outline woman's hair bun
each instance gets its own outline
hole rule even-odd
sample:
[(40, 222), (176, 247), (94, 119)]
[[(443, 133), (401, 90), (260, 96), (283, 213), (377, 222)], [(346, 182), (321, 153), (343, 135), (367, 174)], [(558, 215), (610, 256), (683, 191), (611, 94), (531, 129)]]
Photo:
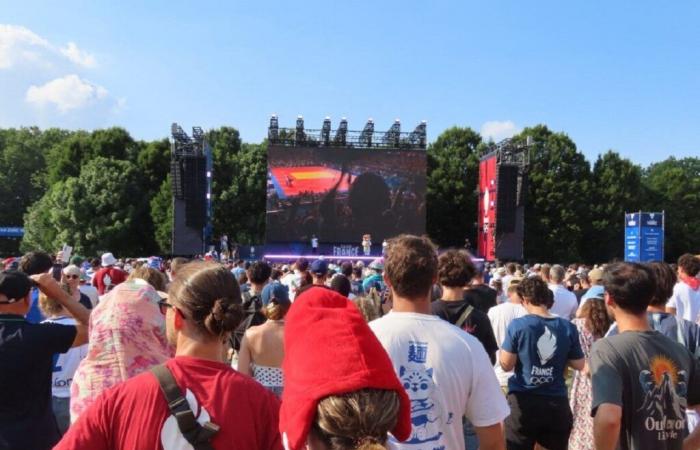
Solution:
[(219, 298), (214, 301), (210, 313), (204, 318), (204, 325), (208, 332), (214, 335), (220, 336), (232, 332), (239, 325), (243, 317), (243, 311), (241, 305), (233, 303), (229, 300), (224, 298)]

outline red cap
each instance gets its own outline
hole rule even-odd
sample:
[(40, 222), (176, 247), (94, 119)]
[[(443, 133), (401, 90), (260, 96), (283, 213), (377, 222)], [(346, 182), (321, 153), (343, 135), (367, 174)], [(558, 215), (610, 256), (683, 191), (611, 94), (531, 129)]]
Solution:
[(285, 355), (283, 366), (285, 382), (280, 413), (280, 430), (287, 450), (302, 450), (306, 448), (306, 440), (320, 400), (331, 395), (342, 394), (366, 388), (393, 390), (399, 395), (400, 403), (398, 422), (392, 433), (400, 442), (409, 438), (411, 430), (410, 401), (395, 372), (390, 358), (354, 304), (338, 293), (322, 287), (313, 287), (297, 297), (285, 318)]

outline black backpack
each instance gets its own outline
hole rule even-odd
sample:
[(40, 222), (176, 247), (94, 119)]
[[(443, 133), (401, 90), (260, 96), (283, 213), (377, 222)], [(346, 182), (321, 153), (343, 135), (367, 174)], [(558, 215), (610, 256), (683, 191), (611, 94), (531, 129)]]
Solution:
[(252, 296), (247, 292), (243, 294), (243, 301), (242, 306), (244, 313), (244, 318), (234, 331), (231, 337), (231, 344), (237, 353), (240, 349), (242, 340), (247, 329), (253, 326), (263, 324), (266, 320), (266, 318), (262, 312), (262, 301), (259, 295)]

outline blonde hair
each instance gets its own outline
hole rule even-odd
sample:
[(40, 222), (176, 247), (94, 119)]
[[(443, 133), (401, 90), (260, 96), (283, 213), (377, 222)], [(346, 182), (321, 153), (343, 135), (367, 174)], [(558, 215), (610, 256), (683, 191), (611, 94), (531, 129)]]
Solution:
[(398, 394), (394, 391), (367, 388), (340, 395), (334, 395), (324, 398), (318, 403), (316, 417), (311, 429), (311, 433), (327, 446), (328, 450), (384, 450), (388, 432), (396, 426), (398, 418), (400, 403)]
[(367, 323), (380, 317), (379, 316), (380, 300), (377, 295), (368, 294), (368, 296), (359, 296), (352, 300), (352, 301), (359, 310)]
[(49, 317), (53, 317), (58, 315), (65, 311), (61, 303), (54, 299), (48, 297), (42, 292), (39, 293), (38, 301), (39, 307), (44, 316)]
[(292, 303), (286, 302), (281, 303), (275, 300), (271, 300), (263, 309), (263, 313), (267, 319), (272, 320), (282, 320), (286, 315)]
[(166, 291), (167, 279), (165, 275), (161, 272), (146, 265), (143, 265), (133, 270), (128, 277), (128, 280), (138, 279), (142, 279), (158, 291)]

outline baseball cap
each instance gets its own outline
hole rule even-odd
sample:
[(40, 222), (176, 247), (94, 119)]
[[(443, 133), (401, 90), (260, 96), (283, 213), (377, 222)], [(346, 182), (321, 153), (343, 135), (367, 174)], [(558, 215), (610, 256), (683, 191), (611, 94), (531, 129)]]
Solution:
[(260, 295), (262, 302), (264, 306), (268, 305), (273, 299), (279, 303), (289, 303), (289, 295), (287, 286), (283, 285), (280, 283), (274, 282), (266, 285), (263, 289)]
[(322, 275), (327, 273), (328, 269), (328, 262), (324, 260), (320, 259), (318, 259), (313, 262), (310, 267), (310, 271), (313, 273)]
[(13, 270), (0, 272), (0, 293), (6, 296), (8, 300), (5, 302), (1, 302), (7, 304), (14, 303), (25, 298), (30, 291), (32, 286), (30, 278), (25, 274), (21, 272)]
[(600, 281), (603, 277), (603, 270), (597, 268), (589, 271), (588, 274), (589, 281), (592, 283), (596, 283)]

